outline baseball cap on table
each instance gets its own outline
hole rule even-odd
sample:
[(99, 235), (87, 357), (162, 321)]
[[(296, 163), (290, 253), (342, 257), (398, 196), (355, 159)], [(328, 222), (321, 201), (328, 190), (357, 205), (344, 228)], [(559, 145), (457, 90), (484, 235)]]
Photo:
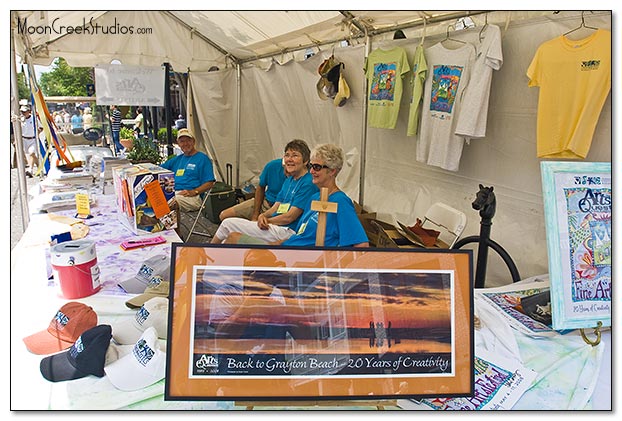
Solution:
[(132, 298), (126, 301), (126, 306), (133, 309), (138, 309), (147, 301), (157, 296), (164, 297), (169, 297), (170, 282), (162, 280), (161, 276), (156, 276), (152, 278), (142, 294)]
[(83, 332), (73, 345), (68, 350), (44, 358), (40, 364), (40, 370), (44, 378), (50, 381), (55, 382), (77, 379), (92, 375), (99, 377), (105, 376), (104, 368), (106, 359), (106, 355), (112, 336), (112, 330), (110, 325), (99, 325)]
[(159, 255), (153, 256), (144, 261), (138, 272), (135, 276), (120, 283), (118, 285), (127, 292), (133, 294), (142, 294), (145, 290), (152, 278), (159, 275), (164, 280), (169, 281), (170, 258), (163, 254)]
[(194, 135), (192, 133), (189, 129), (185, 128), (181, 128), (183, 129), (179, 129), (177, 133), (177, 140), (178, 140), (182, 137), (189, 137), (193, 139), (195, 139)]
[(142, 389), (163, 379), (165, 375), (166, 361), (166, 354), (160, 348), (158, 340), (158, 333), (154, 327), (148, 327), (135, 343), (132, 352), (106, 366), (104, 370), (108, 378), (116, 388), (125, 391), (130, 391)]
[(24, 338), (23, 340), (28, 350), (32, 353), (42, 355), (55, 353), (67, 349), (73, 345), (83, 332), (97, 325), (97, 315), (91, 307), (79, 302), (69, 302), (61, 307), (57, 312), (51, 321), (47, 329)]
[(161, 338), (166, 339), (167, 335), (168, 313), (168, 298), (159, 296), (150, 299), (144, 303), (131, 319), (122, 321), (113, 327), (113, 339), (119, 344), (126, 345), (135, 343), (148, 328), (154, 327), (157, 335)]

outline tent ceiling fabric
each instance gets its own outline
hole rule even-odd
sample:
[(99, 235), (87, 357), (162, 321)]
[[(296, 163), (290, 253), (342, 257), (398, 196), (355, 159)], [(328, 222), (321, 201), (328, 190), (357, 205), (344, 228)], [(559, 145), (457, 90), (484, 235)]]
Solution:
[[(28, 49), (31, 64), (49, 65), (55, 57), (64, 57), (71, 66), (93, 66), (97, 64), (107, 64), (116, 59), (127, 65), (158, 66), (167, 61), (176, 71), (207, 70), (213, 66), (225, 67), (235, 62), (248, 62), (260, 57), (275, 56), (307, 46), (321, 46), (342, 40), (363, 37), (362, 27), (371, 33), (409, 24), (417, 25), (422, 23), (424, 18), (436, 20), (468, 12), (434, 11), (172, 11), (18, 11), (14, 13), (13, 27), (17, 30), (17, 51), (22, 57)], [(66, 27), (88, 27), (91, 33), (67, 33)], [(133, 28), (132, 38), (118, 34), (125, 28)], [(91, 34), (97, 26), (97, 37)], [(29, 31), (18, 30), (20, 25), (22, 29), (27, 26)], [(139, 29), (146, 32), (139, 35)], [(40, 28), (50, 28), (47, 32)]]

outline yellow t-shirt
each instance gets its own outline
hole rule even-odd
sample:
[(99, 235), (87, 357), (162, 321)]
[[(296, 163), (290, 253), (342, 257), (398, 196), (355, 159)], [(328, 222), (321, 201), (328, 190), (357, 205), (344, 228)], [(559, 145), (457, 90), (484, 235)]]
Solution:
[(405, 50), (399, 46), (387, 51), (378, 48), (372, 52), (367, 59), (365, 67), (366, 75), (369, 82), (368, 93), (368, 127), (394, 129), (397, 122), (403, 88), (403, 77), (409, 72), (410, 68)]
[(580, 40), (571, 40), (562, 36), (543, 43), (538, 49), (527, 71), (530, 87), (540, 86), (537, 121), (537, 157), (542, 158), (582, 159), (587, 156), (600, 113), (611, 87), (611, 31), (599, 29), (588, 37)]

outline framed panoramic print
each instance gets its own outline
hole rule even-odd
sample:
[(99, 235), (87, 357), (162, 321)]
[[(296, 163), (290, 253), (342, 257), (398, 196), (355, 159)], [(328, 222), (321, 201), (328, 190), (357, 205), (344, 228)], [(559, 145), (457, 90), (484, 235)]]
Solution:
[(548, 252), (552, 320), (553, 330), (582, 328), (595, 328), (601, 321), (602, 326), (611, 326), (612, 216), (611, 163), (606, 163), (542, 161), (541, 168)]
[(416, 397), (472, 397), (474, 385), (473, 299), (471, 274), (472, 254), (470, 250), (379, 249), (293, 248), (282, 247), (190, 244), (174, 243), (172, 250), (171, 287), (165, 400), (297, 400)]

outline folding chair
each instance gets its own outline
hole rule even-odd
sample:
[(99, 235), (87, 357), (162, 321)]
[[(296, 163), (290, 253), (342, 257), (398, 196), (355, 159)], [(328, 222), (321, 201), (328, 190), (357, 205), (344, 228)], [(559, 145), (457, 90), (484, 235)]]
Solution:
[(203, 199), (200, 207), (195, 218), (187, 237), (184, 241), (186, 242), (189, 240), (193, 233), (197, 235), (204, 236), (210, 238), (213, 236), (209, 233), (199, 232), (194, 233), (194, 229), (196, 225), (204, 210), (205, 205), (211, 193), (211, 187), (209, 190), (203, 193)]
[(462, 212), (441, 202), (435, 202), (426, 212), (421, 227), (440, 231), (439, 239), (448, 244), (450, 249), (456, 243), (466, 226), (467, 220), (466, 215)]

